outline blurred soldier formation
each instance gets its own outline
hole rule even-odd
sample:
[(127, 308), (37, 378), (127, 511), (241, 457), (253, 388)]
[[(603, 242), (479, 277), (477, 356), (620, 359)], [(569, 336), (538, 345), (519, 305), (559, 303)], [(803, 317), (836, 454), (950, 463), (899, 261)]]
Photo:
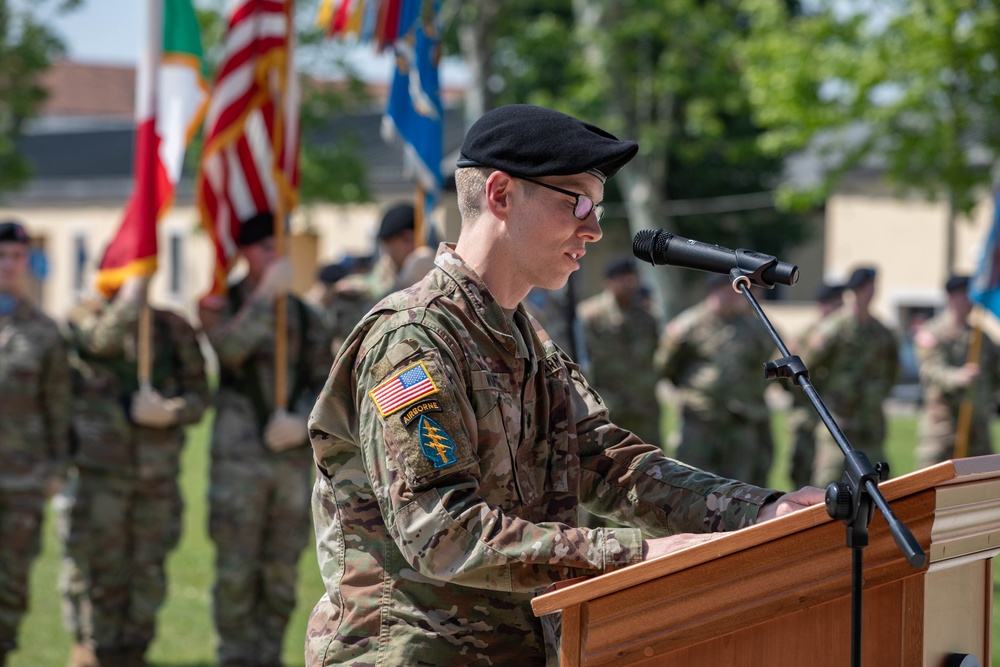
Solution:
[[(418, 282), (433, 266), (434, 250), (415, 246), (413, 206), (397, 205), (384, 212), (378, 232), (380, 258), (365, 271), (363, 260), (323, 268), (307, 303), (291, 295), (291, 265), (275, 253), (272, 215), (263, 213), (245, 222), (237, 241), (248, 272), (224, 294), (204, 298), (199, 309), (201, 330), (220, 362), (219, 388), (211, 397), (196, 328), (176, 313), (147, 307), (147, 278), (129, 278), (117, 292), (88, 297), (76, 305), (63, 331), (24, 297), (30, 240), (18, 222), (0, 222), (0, 477), (0, 666), (17, 646), (18, 625), (27, 608), (29, 564), (38, 553), (44, 502), (53, 496), (64, 561), (59, 583), (66, 625), (74, 638), (69, 667), (141, 667), (156, 631), (156, 615), (166, 596), (165, 560), (180, 538), (183, 503), (177, 479), (186, 426), (199, 422), (211, 401), (215, 408), (211, 453), (209, 531), (218, 553), (212, 604), (222, 667), (277, 667), (295, 596), (298, 560), (309, 538), (313, 457), (306, 420), (330, 373), (333, 358), (357, 323), (385, 296)], [(666, 452), (691, 465), (765, 487), (774, 451), (761, 365), (774, 357), (774, 344), (725, 276), (709, 277), (705, 299), (660, 327), (631, 259), (617, 258), (605, 266), (603, 291), (579, 304), (575, 317), (588, 376), (616, 424), (659, 447), (662, 423), (656, 384), (669, 381), (680, 421)], [(860, 267), (843, 286), (824, 286), (817, 295), (816, 318), (790, 346), (806, 363), (817, 389), (850, 441), (874, 462), (884, 460), (885, 418), (881, 407), (896, 379), (899, 354), (894, 334), (869, 312), (877, 277), (874, 267)], [(984, 333), (977, 360), (968, 357), (971, 336), (968, 276), (953, 276), (945, 286), (947, 307), (915, 336), (925, 400), (917, 454), (920, 467), (954, 457), (962, 402), (968, 409), (967, 456), (992, 452), (988, 426), (995, 413), (1000, 376), (998, 349)], [(792, 442), (791, 475), (794, 485), (825, 485), (841, 476), (842, 454), (797, 388), (789, 387), (793, 397), (788, 422)], [(286, 296), (285, 397), (275, 397), (275, 302)], [(150, 344), (147, 377), (140, 378), (139, 330), (146, 312)], [(393, 350), (384, 364), (407, 364)]]

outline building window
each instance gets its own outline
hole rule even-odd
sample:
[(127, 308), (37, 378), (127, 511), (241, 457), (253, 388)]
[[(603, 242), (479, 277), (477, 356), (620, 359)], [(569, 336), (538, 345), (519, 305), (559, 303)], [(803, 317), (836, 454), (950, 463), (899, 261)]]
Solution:
[(170, 234), (169, 251), (169, 293), (172, 298), (178, 298), (182, 296), (183, 248), (183, 237), (177, 233)]

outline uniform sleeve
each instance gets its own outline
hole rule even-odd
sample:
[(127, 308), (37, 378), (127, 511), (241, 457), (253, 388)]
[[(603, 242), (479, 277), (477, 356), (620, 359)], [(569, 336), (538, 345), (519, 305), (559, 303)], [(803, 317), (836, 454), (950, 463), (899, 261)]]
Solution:
[(239, 370), (244, 363), (272, 334), (275, 324), (274, 303), (268, 300), (248, 298), (236, 313), (231, 312), (227, 303), (212, 304), (215, 308), (202, 303), (200, 309), (200, 317), (203, 329), (218, 357), (221, 365), (232, 370)]
[[(468, 394), (461, 358), (449, 352), (457, 349), (423, 327), (407, 325), (381, 338), (361, 356), (353, 374), (353, 405), (357, 407), (358, 440), (367, 474), (388, 531), (409, 565), (427, 577), (473, 587), (510, 591), (534, 591), (560, 580), (605, 572), (641, 561), (641, 536), (636, 529), (578, 528), (555, 522), (532, 523), (485, 501), (485, 487), (500, 484), (505, 480), (483, 479), (476, 451), (489, 444), (490, 433), (478, 433), (477, 416), (490, 409), (488, 405), (474, 405)], [(336, 369), (313, 415), (314, 442), (340, 427), (325, 413), (339, 409), (327, 400), (328, 392), (336, 392)], [(406, 390), (408, 398), (394, 398)]]
[(919, 365), (919, 376), (925, 386), (934, 387), (944, 392), (949, 393), (959, 390), (958, 379), (958, 368), (948, 362), (944, 346), (938, 344), (936, 336), (929, 330), (925, 328), (917, 333), (915, 337), (915, 349)]
[(669, 380), (675, 385), (680, 385), (683, 369), (683, 362), (691, 356), (686, 348), (686, 331), (680, 322), (675, 321), (667, 324), (661, 337), (654, 356), (654, 366), (662, 378)]
[(127, 334), (138, 320), (141, 308), (137, 303), (116, 299), (103, 308), (92, 310), (78, 309), (72, 318), (72, 326), (76, 345), (81, 349), (91, 354), (106, 357), (118, 356), (123, 353), (123, 342)]
[(780, 496), (781, 492), (721, 477), (666, 457), (658, 447), (642, 442), (638, 436), (611, 423), (603, 404), (568, 358), (567, 365), (572, 377), (573, 414), (582, 415), (577, 425), (581, 464), (581, 501), (592, 512), (638, 528), (654, 537), (683, 533), (704, 533), (736, 530), (753, 524), (762, 506)]
[(68, 462), (69, 454), (69, 428), (71, 413), (71, 390), (67, 343), (57, 329), (53, 326), (52, 341), (43, 362), (42, 392), (41, 401), (50, 462), (53, 467), (52, 473), (60, 475)]
[(178, 372), (182, 392), (179, 397), (182, 402), (179, 414), (179, 423), (184, 425), (196, 423), (200, 420), (210, 401), (210, 396), (205, 369), (205, 360), (196, 333), (189, 323), (178, 316), (171, 316), (172, 342), (175, 346), (179, 365)]

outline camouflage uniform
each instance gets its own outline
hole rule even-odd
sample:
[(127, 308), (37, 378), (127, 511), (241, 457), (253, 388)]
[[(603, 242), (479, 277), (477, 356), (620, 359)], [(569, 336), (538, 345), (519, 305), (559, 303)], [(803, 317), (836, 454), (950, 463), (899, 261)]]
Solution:
[[(781, 385), (792, 394), (792, 406), (788, 413), (787, 424), (791, 438), (791, 447), (790, 476), (795, 489), (811, 484), (816, 449), (817, 429), (825, 429), (815, 410), (801, 388), (789, 382)], [(791, 347), (792, 354), (800, 354), (810, 338), (823, 320), (821, 318), (808, 327)], [(810, 369), (809, 379), (814, 384), (825, 384), (826, 369)]]
[(70, 411), (69, 376), (66, 346), (55, 323), (27, 301), (9, 296), (0, 296), (8, 302), (9, 312), (0, 316), (0, 656), (16, 648), (17, 630), (27, 608), (29, 567), (34, 557), (38, 554), (46, 486), (50, 479), (63, 473), (68, 451), (68, 423)]
[(658, 325), (653, 315), (639, 304), (637, 299), (623, 309), (608, 290), (580, 303), (578, 310), (589, 360), (589, 380), (604, 400), (610, 416), (617, 425), (641, 436), (645, 442), (660, 446), (660, 410), (655, 391), (658, 377), (652, 363), (658, 341)]
[[(898, 369), (898, 347), (892, 332), (872, 315), (863, 324), (849, 307), (845, 307), (832, 314), (822, 322), (811, 336), (801, 356), (809, 369), (816, 389), (853, 447), (866, 453), (873, 464), (884, 459), (883, 443), (886, 433), (886, 424), (882, 406), (894, 384)], [(843, 470), (843, 454), (826, 428), (818, 428), (816, 450), (812, 483), (818, 486), (825, 486), (841, 477)]]
[[(294, 608), (298, 561), (309, 537), (311, 466), (307, 437), (303, 431), (302, 446), (279, 452), (268, 450), (261, 434), (274, 408), (274, 349), (275, 309), (272, 301), (250, 298), (244, 281), (231, 287), (229, 297), (207, 299), (202, 302), (202, 324), (219, 358), (221, 371), (212, 441), (209, 530), (216, 547), (216, 577), (213, 612), (219, 639), (219, 658), (221, 665), (278, 665), (285, 627)], [(287, 381), (290, 412), (306, 415), (325, 380), (332, 362), (328, 334), (317, 313), (295, 297), (287, 297)]]
[(323, 314), (330, 329), (332, 339), (331, 346), (332, 352), (336, 353), (354, 328), (375, 304), (394, 290), (396, 286), (397, 269), (388, 254), (382, 254), (368, 273), (349, 275), (336, 284), (335, 294)]
[[(553, 582), (615, 570), (642, 561), (642, 535), (733, 530), (754, 523), (760, 506), (778, 493), (713, 476), (664, 457), (660, 450), (610, 423), (602, 401), (521, 305), (510, 315), (496, 303), (484, 283), (447, 244), (438, 251), (435, 269), (420, 283), (383, 301), (349, 338), (314, 409), (309, 425), (318, 471), (313, 501), (319, 563), (328, 590), (313, 610), (306, 642), (306, 665), (524, 665), (557, 664), (558, 616), (533, 617), (529, 601)], [(578, 505), (636, 527), (619, 529), (576, 527)], [(400, 399), (392, 388), (411, 387)]]
[(713, 312), (706, 302), (684, 311), (668, 324), (660, 341), (655, 360), (658, 371), (678, 389), (681, 423), (675, 456), (687, 463), (732, 478), (765, 485), (772, 461), (773, 449), (769, 410), (764, 399), (766, 381), (763, 375), (763, 364), (773, 356), (774, 346), (766, 332), (751, 314), (739, 311), (725, 316)]
[(996, 404), (997, 392), (1000, 387), (1000, 357), (996, 346), (984, 332), (982, 340), (979, 363), (980, 373), (968, 388), (956, 385), (956, 371), (966, 363), (971, 329), (966, 323), (956, 323), (954, 317), (947, 311), (925, 324), (917, 339), (917, 352), (920, 363), (920, 375), (924, 388), (924, 412), (921, 422), (921, 438), (917, 453), (917, 464), (923, 467), (953, 458), (959, 406), (967, 395), (971, 397), (972, 411), (967, 452), (969, 456), (991, 454), (992, 450), (989, 428)]
[(153, 309), (151, 331), (152, 387), (166, 399), (178, 398), (178, 424), (161, 429), (135, 424), (130, 419), (130, 399), (137, 390), (137, 343), (140, 305), (117, 299), (113, 301), (85, 300), (70, 313), (69, 328), (73, 346), (73, 460), (77, 475), (71, 488), (61, 527), (65, 556), (61, 581), (66, 622), (78, 643), (92, 646), (99, 652), (143, 651), (155, 634), (155, 616), (166, 594), (165, 557), (179, 542), (183, 504), (178, 478), (186, 425), (198, 422), (208, 404), (209, 396), (202, 352), (192, 325), (175, 313)]

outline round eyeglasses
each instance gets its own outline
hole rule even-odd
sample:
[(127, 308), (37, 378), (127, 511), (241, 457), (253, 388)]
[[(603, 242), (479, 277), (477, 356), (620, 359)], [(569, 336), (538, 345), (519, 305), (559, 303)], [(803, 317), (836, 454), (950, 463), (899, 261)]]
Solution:
[(573, 212), (575, 217), (580, 220), (586, 220), (589, 215), (593, 212), (598, 223), (600, 222), (603, 217), (605, 210), (603, 206), (599, 203), (595, 203), (593, 199), (586, 195), (574, 192), (546, 183), (529, 178), (517, 176), (516, 178), (557, 192), (574, 198), (575, 200)]

